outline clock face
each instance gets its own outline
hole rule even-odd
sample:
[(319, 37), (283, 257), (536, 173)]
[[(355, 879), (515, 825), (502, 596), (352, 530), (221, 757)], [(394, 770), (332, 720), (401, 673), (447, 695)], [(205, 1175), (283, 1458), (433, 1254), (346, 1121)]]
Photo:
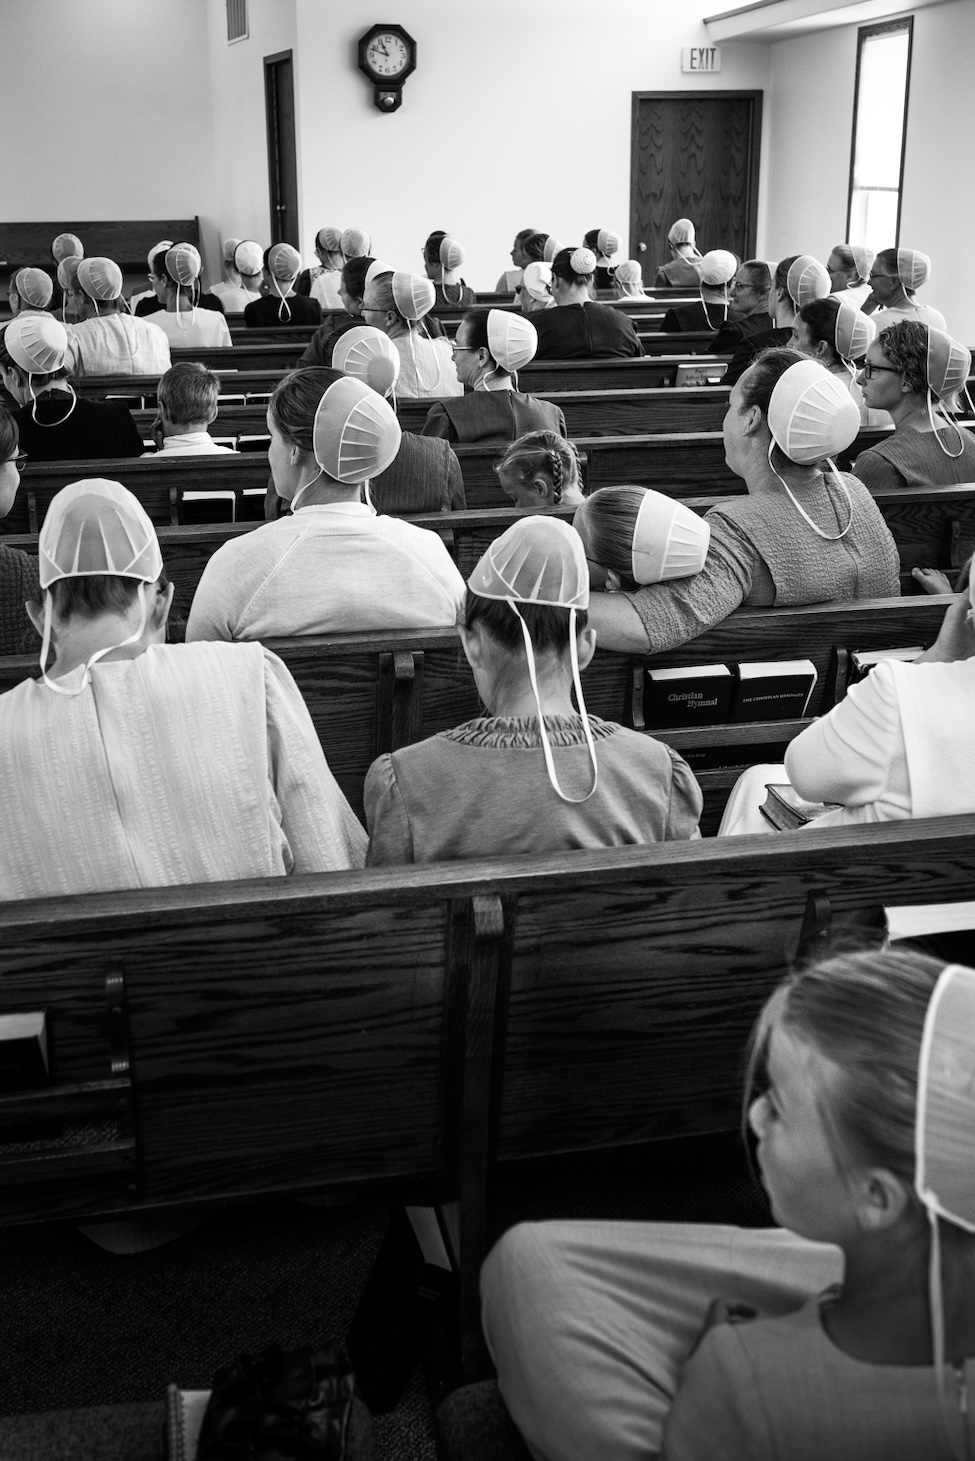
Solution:
[(378, 77), (391, 80), (401, 76), (409, 65), (409, 50), (403, 38), (394, 32), (382, 32), (372, 38), (366, 50), (365, 59), (371, 70)]

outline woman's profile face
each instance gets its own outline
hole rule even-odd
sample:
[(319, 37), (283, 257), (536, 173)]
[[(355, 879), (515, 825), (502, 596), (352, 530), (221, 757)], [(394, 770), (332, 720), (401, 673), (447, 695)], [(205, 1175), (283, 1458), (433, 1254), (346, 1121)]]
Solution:
[(516, 268), (523, 269), (527, 266), (528, 260), (525, 254), (521, 239), (515, 238), (510, 254), (512, 262)]
[(5, 518), (12, 509), (20, 481), (20, 473), (17, 462), (19, 452), (19, 448), (15, 443), (0, 464), (0, 519)]
[(338, 291), (346, 312), (355, 317), (360, 317), (362, 312), (362, 299), (357, 299), (348, 292), (344, 282), (340, 282)]
[(903, 398), (903, 378), (886, 357), (879, 342), (875, 340), (867, 350), (863, 367), (856, 378), (863, 394), (864, 402), (870, 409), (889, 410)]
[(794, 348), (810, 355), (816, 353), (817, 342), (813, 341), (810, 326), (797, 315), (792, 326), (792, 336), (789, 344)]
[(745, 431), (745, 423), (746, 409), (744, 405), (745, 389), (753, 370), (751, 369), (745, 371), (738, 381), (732, 387), (727, 411), (723, 422), (722, 431), (726, 464), (738, 475), (744, 477), (750, 460), (749, 444), (750, 440)]

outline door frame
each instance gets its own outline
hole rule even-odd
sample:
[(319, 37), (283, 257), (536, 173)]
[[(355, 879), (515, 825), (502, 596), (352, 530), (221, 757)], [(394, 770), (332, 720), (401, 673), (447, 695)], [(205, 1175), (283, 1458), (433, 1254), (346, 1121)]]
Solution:
[(735, 100), (746, 99), (752, 102), (752, 120), (750, 142), (750, 162), (746, 176), (746, 258), (754, 257), (757, 246), (757, 230), (764, 91), (760, 89), (739, 89), (729, 90), (706, 88), (675, 91), (666, 90), (633, 91), (631, 105), (631, 158), (629, 208), (630, 213), (629, 226), (630, 258), (639, 258), (636, 213), (634, 203), (639, 167), (638, 144), (638, 127), (641, 100)]
[(297, 177), (296, 134), (291, 135), (291, 148), (295, 172), (295, 199), (294, 238), (286, 237), (288, 229), (282, 231), (275, 200), (285, 203), (281, 166), (281, 139), (278, 133), (279, 114), (274, 100), (276, 92), (276, 66), (285, 61), (289, 62), (291, 68), (292, 100), (291, 110), (294, 118), (294, 65), (292, 48), (263, 57), (266, 127), (268, 154), (269, 207), (272, 243), (289, 242), (298, 248), (300, 228)]

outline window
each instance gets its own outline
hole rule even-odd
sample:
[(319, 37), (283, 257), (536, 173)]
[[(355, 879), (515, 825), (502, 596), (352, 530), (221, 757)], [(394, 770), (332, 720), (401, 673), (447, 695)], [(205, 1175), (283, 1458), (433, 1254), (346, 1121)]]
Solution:
[(227, 30), (227, 37), (228, 43), (248, 38), (247, 7), (247, 0), (226, 0)]
[(898, 245), (912, 34), (912, 19), (859, 29), (847, 237), (850, 242), (862, 244), (876, 251)]

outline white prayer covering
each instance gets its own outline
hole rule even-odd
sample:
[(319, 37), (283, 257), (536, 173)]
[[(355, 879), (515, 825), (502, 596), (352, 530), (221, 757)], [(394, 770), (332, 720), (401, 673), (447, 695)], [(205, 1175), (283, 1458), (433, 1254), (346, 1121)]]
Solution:
[[(28, 679), (0, 698), (0, 800), (4, 808), (4, 833), (0, 841), (0, 899), (29, 898), (341, 869), (364, 864), (366, 836), (332, 776), (300, 693), (282, 662), (258, 645), (199, 644), (190, 646), (154, 646), (136, 657), (93, 665), (89, 685), (77, 696), (53, 694), (43, 683)], [(66, 687), (82, 679), (81, 666), (63, 678)]]
[(151, 320), (120, 313), (96, 316), (71, 327), (69, 335), (69, 349), (66, 364), (73, 375), (79, 377), (126, 375), (161, 375), (171, 367), (170, 344), (165, 332), (153, 321), (164, 313), (159, 311)]

